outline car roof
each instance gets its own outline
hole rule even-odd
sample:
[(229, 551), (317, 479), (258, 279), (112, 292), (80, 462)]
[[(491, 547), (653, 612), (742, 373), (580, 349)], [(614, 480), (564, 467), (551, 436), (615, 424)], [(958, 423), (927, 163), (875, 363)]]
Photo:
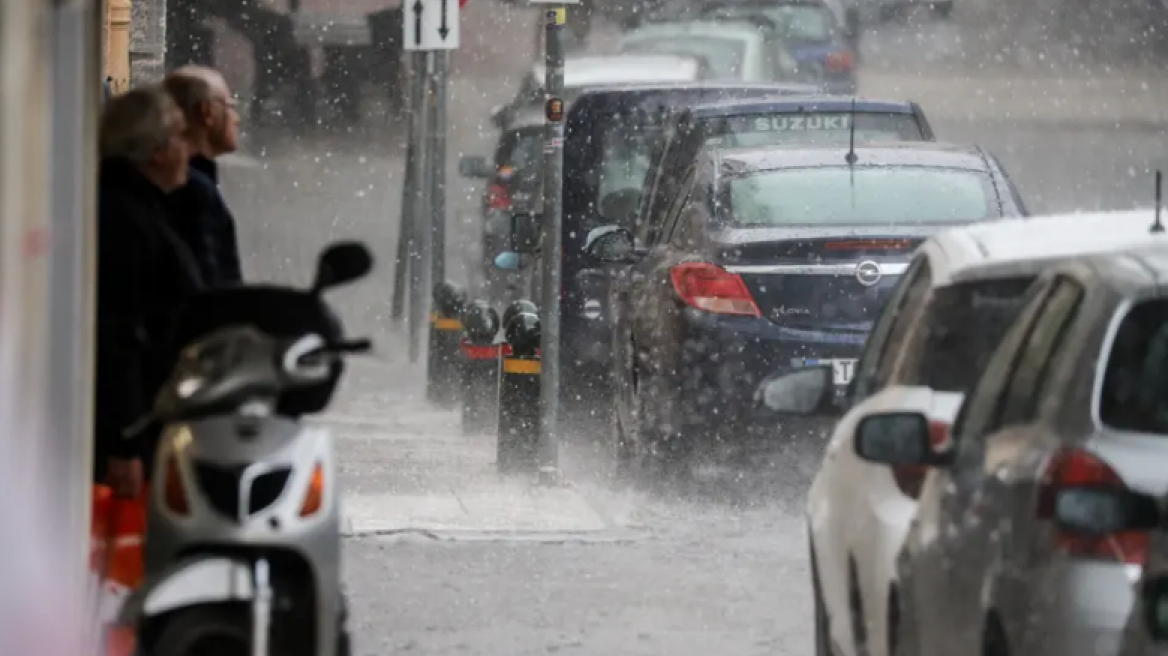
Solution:
[(934, 247), (940, 256), (930, 260), (935, 285), (1015, 274), (1036, 273), (1055, 260), (1093, 255), (1140, 247), (1166, 237), (1149, 234), (1154, 212), (1151, 208), (1139, 210), (1061, 214), (1029, 217), (1024, 219), (1003, 219), (950, 229), (937, 234), (922, 248)]
[[(576, 87), (637, 82), (670, 81), (693, 81), (699, 78), (701, 71), (701, 64), (695, 57), (684, 55), (654, 54), (650, 55), (630, 54), (580, 57), (566, 59), (564, 67), (564, 83), (566, 87)], [(530, 74), (542, 83), (546, 75), (545, 64), (535, 64)]]
[[(652, 92), (657, 91), (690, 90), (723, 90), (728, 92), (741, 91), (771, 92), (772, 97), (782, 97), (788, 95), (804, 95), (817, 88), (813, 85), (793, 83), (761, 83), (726, 81), (677, 82), (659, 81), (647, 81), (592, 86), (584, 93), (588, 95), (634, 91)], [(719, 100), (711, 102), (732, 102), (737, 99), (729, 99), (725, 101)]]
[(650, 23), (632, 30), (627, 33), (621, 38), (620, 43), (634, 42), (643, 37), (648, 38), (658, 36), (683, 35), (710, 36), (716, 36), (740, 39), (746, 41), (763, 39), (763, 35), (758, 28), (749, 24), (744, 18), (728, 20), (710, 20), (663, 22)]
[[(764, 113), (840, 112), (852, 112), (853, 97), (849, 96), (805, 95), (790, 95), (773, 98), (736, 100), (702, 104), (688, 110), (689, 115), (696, 119)], [(855, 98), (855, 111), (865, 113), (914, 114), (914, 105), (908, 101), (895, 101)]]
[[(1125, 296), (1144, 296), (1149, 291), (1160, 291), (1168, 280), (1168, 234), (1153, 234), (1148, 229), (1145, 243), (1138, 246), (1093, 255), (1087, 259), (1086, 263), (1103, 282)], [(1159, 292), (1156, 296), (1163, 296), (1165, 292)]]
[[(885, 166), (914, 166), (961, 169), (985, 172), (990, 170), (983, 152), (977, 146), (965, 146), (935, 142), (892, 142), (877, 144), (865, 144), (855, 147), (856, 167)], [(823, 166), (846, 166), (847, 148), (839, 145), (819, 145), (792, 144), (744, 148), (718, 149), (712, 150), (721, 170), (762, 171)]]

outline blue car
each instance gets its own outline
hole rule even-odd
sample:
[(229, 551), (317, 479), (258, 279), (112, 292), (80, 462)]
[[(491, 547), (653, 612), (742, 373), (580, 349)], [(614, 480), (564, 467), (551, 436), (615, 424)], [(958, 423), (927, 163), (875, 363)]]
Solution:
[(808, 366), (831, 364), (839, 387), (845, 389), (866, 337), (917, 246), (931, 234), (946, 227), (1026, 214), (1016, 190), (995, 158), (980, 148), (917, 142), (856, 146), (802, 145), (706, 150), (684, 174), (684, 180), (667, 209), (648, 219), (658, 226), (650, 243), (638, 242), (624, 225), (600, 226), (587, 235), (585, 251), (599, 260), (626, 263), (627, 268), (613, 285), (609, 301), (615, 312), (611, 364), (615, 406), (615, 444), (622, 467), (648, 460), (673, 465), (709, 448), (761, 446), (787, 439), (769, 419), (758, 432), (760, 386), (768, 377)]
[(766, 19), (795, 59), (799, 73), (798, 81), (817, 84), (827, 94), (854, 94), (857, 88), (856, 77), (859, 41), (858, 26), (841, 23), (838, 13), (821, 0), (712, 0), (700, 6), (698, 13), (702, 19)]

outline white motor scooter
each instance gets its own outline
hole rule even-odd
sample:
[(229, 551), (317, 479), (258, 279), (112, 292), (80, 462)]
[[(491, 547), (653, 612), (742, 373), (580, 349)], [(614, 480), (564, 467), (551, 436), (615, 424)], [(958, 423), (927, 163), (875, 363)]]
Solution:
[(200, 295), (184, 310), (175, 344), (186, 344), (171, 377), (160, 393), (150, 416), (127, 432), (142, 433), (148, 425), (163, 425), (149, 497), (145, 555), (145, 584), (124, 604), (119, 623), (135, 628), (138, 656), (349, 656), (349, 644), (340, 574), (340, 495), (333, 438), (327, 429), (302, 425), (300, 416), (324, 410), (343, 371), (343, 355), (370, 350), (368, 340), (344, 342), (340, 325), (321, 297), (324, 290), (364, 277), (373, 263), (364, 245), (349, 243), (330, 246), (320, 257), (315, 283), (308, 290), (269, 286), (244, 286)]

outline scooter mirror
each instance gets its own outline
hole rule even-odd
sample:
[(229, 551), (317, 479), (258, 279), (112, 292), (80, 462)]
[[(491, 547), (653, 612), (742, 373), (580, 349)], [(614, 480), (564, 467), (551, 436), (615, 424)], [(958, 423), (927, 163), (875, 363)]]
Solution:
[(368, 274), (372, 268), (373, 262), (372, 254), (364, 244), (354, 241), (335, 243), (326, 248), (319, 256), (316, 275), (312, 287), (313, 292), (319, 292), (332, 287), (340, 286), (359, 279)]

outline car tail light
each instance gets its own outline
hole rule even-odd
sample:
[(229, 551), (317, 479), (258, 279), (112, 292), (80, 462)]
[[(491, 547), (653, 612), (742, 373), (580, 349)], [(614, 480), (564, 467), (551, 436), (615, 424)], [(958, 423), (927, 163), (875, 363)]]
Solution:
[(164, 499), (167, 508), (178, 515), (187, 515), (189, 511), (189, 504), (186, 490), (176, 456), (172, 456), (167, 459), (164, 484)]
[(512, 205), (512, 200), (506, 186), (498, 183), (492, 183), (487, 190), (487, 204), (490, 209), (499, 210), (510, 210)]
[[(903, 494), (915, 500), (919, 498), (923, 484), (929, 468), (923, 465), (901, 465), (891, 467), (896, 485)], [(933, 449), (938, 449), (947, 443), (949, 434), (949, 423), (938, 421), (932, 421), (929, 425), (929, 433), (930, 443)]]
[[(1039, 487), (1037, 515), (1041, 519), (1050, 520), (1054, 518), (1057, 495), (1061, 491), (1075, 487), (1112, 487), (1125, 490), (1126, 486), (1118, 474), (1105, 461), (1090, 453), (1075, 448), (1057, 453), (1047, 465)], [(1132, 564), (1143, 564), (1147, 552), (1149, 533), (1145, 531), (1121, 531), (1106, 535), (1087, 535), (1060, 531), (1057, 537), (1058, 549), (1065, 554), (1080, 558)]]
[(829, 54), (826, 58), (825, 63), (825, 68), (828, 72), (839, 73), (843, 73), (852, 71), (854, 67), (854, 58), (852, 52), (845, 50), (841, 50)]
[(731, 273), (716, 265), (700, 262), (690, 262), (676, 265), (671, 270), (671, 280), (676, 292), (683, 302), (695, 308), (718, 314), (761, 316), (759, 309), (745, 283), (739, 275)]

